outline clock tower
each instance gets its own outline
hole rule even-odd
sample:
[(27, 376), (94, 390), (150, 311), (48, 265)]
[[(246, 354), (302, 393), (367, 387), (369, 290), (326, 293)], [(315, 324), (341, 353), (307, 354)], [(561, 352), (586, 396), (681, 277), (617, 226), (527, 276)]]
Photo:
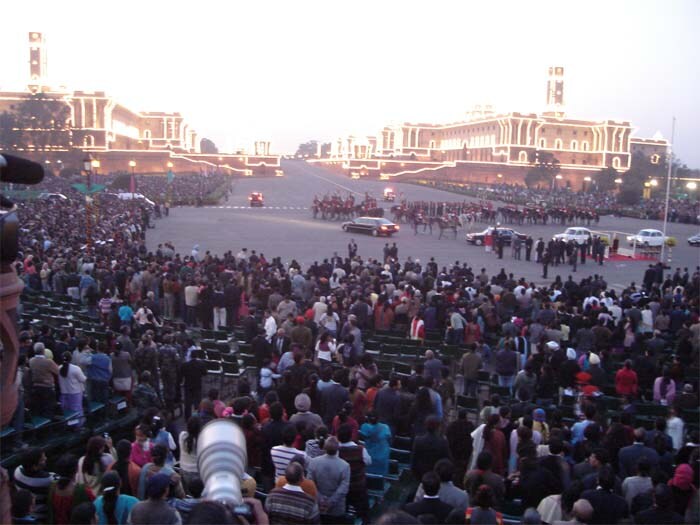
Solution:
[(42, 33), (36, 32), (30, 32), (28, 41), (29, 45), (29, 81), (28, 88), (30, 92), (34, 94), (48, 90), (46, 85), (47, 67), (45, 41)]
[(554, 66), (548, 68), (547, 95), (547, 101), (545, 115), (559, 117), (564, 117), (564, 68), (560, 66)]

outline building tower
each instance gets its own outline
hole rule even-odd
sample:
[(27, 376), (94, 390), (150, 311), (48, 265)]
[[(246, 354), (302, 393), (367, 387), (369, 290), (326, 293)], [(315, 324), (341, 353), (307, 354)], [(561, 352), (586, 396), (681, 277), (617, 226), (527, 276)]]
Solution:
[(555, 66), (548, 69), (547, 94), (547, 101), (545, 115), (559, 117), (564, 117), (564, 68), (559, 66)]
[(28, 87), (30, 92), (34, 94), (48, 90), (46, 83), (47, 70), (46, 49), (46, 44), (42, 33), (36, 32), (30, 32), (29, 35), (29, 82)]

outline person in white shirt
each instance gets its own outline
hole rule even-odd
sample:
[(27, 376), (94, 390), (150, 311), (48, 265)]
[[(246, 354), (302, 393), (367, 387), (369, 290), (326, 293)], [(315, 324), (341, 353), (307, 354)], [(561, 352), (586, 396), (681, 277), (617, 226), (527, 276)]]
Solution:
[(583, 302), (582, 308), (585, 312), (586, 307), (590, 305), (593, 306), (593, 304), (598, 304), (599, 302), (598, 298), (594, 296), (590, 296), (585, 298)]
[(314, 315), (314, 321), (318, 326), (328, 309), (326, 302), (326, 298), (323, 296), (321, 296), (318, 301), (315, 302), (312, 308)]
[(601, 292), (600, 297), (600, 303), (605, 306), (609, 309), (611, 308), (614, 302), (612, 298), (608, 293)]
[(622, 317), (622, 310), (620, 306), (616, 303), (612, 303), (614, 304), (608, 308), (614, 320), (616, 326), (620, 321)]
[(139, 308), (134, 315), (134, 319), (137, 324), (141, 326), (146, 325), (149, 321), (148, 316), (153, 314), (149, 308), (143, 304)]
[(653, 332), (653, 313), (647, 304), (642, 311), (642, 320), (641, 324), (640, 329), (643, 333), (649, 333)]
[(684, 426), (684, 420), (678, 417), (676, 409), (672, 407), (669, 410), (669, 416), (666, 427), (666, 434), (671, 437), (673, 448), (676, 451), (680, 450), (683, 446)]
[(61, 392), (60, 401), (62, 407), (64, 411), (72, 411), (76, 413), (76, 419), (81, 426), (83, 422), (83, 397), (87, 378), (80, 367), (71, 363), (73, 355), (67, 350), (63, 355), (63, 363), (60, 369), (58, 377), (60, 392)]
[(316, 343), (315, 350), (316, 359), (319, 363), (328, 365), (333, 362), (334, 357), (336, 356), (337, 350), (336, 342), (332, 337), (330, 333), (326, 332), (321, 335)]
[(199, 477), (197, 462), (197, 440), (202, 427), (201, 420), (198, 415), (192, 415), (187, 422), (187, 430), (181, 432), (179, 436), (180, 457), (179, 461), (184, 483), (186, 488), (192, 480)]
[(295, 456), (300, 455), (304, 457), (304, 463), (308, 462), (305, 452), (298, 450), (294, 446), (297, 434), (295, 425), (289, 425), (283, 429), (282, 438), (283, 444), (272, 447), (270, 451), (270, 456), (275, 469), (275, 478), (283, 476), (288, 465)]
[(337, 337), (337, 333), (338, 325), (340, 321), (338, 314), (334, 312), (332, 306), (328, 306), (326, 311), (320, 320), (319, 325), (320, 327), (324, 328), (326, 332), (330, 333), (332, 337)]
[(264, 323), (265, 337), (269, 344), (272, 340), (272, 337), (276, 334), (277, 330), (277, 324), (274, 317), (269, 310), (265, 310), (264, 315)]

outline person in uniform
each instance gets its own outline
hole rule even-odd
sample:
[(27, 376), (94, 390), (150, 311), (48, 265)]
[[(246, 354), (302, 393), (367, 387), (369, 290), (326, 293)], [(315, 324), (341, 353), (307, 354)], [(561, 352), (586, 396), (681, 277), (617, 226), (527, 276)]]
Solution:
[(531, 236), (528, 236), (525, 241), (525, 259), (528, 263), (531, 259), (531, 253), (533, 246), (533, 240)]

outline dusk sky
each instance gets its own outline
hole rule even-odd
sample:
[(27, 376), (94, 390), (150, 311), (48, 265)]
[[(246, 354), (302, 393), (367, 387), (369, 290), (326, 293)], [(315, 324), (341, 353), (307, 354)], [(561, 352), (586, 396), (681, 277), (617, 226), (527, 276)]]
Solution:
[(672, 115), (677, 117), (675, 154), (691, 167), (700, 167), (700, 4), (699, 0), (567, 1), (345, 1), (216, 1), (178, 2), (154, 0), (86, 1), (34, 0), (30, 2), (9, 1), (3, 5), (3, 28), (0, 34), (0, 89), (22, 88), (28, 82), (27, 32), (43, 31), (48, 43), (48, 70), (52, 85), (105, 91), (134, 110), (181, 111), (202, 135), (213, 139), (222, 150), (251, 145), (255, 139), (271, 140), (273, 152), (292, 153), (298, 144), (309, 139), (328, 140), (346, 134), (375, 134), (384, 124), (403, 121), (444, 122), (460, 121), (474, 104), (492, 104), (497, 111), (541, 111), (544, 105), (547, 66), (560, 65), (566, 68), (565, 103), (570, 117), (628, 120), (636, 127), (635, 136), (651, 137), (657, 130), (670, 139)]

